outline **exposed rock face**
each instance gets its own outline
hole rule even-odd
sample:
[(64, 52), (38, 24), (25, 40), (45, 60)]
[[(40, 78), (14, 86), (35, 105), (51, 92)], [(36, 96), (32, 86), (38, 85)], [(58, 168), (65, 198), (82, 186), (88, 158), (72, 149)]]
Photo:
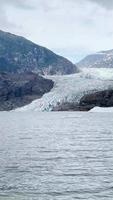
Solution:
[(44, 93), (49, 92), (52, 88), (54, 84), (53, 81), (46, 79), (45, 79), (41, 77), (36, 74), (30, 72), (30, 73), (15, 74), (7, 73), (0, 73), (0, 110), (10, 110), (19, 107), (23, 106), (29, 103), (35, 99), (40, 98)]
[(97, 93), (85, 95), (82, 99), (81, 97), (80, 103), (81, 104), (79, 104), (81, 108), (88, 110), (89, 110), (96, 106), (103, 107), (109, 107), (113, 106), (113, 90), (104, 90), (106, 91), (95, 92)]
[(109, 51), (104, 51), (93, 54), (87, 56), (78, 63), (77, 64), (78, 67), (84, 67), (88, 68), (86, 67), (90, 68), (88, 67), (95, 68), (113, 68), (113, 50), (107, 50)]
[(73, 102), (64, 102), (60, 104), (59, 104), (52, 109), (52, 111), (80, 111), (80, 109), (79, 105)]
[(10, 72), (17, 73), (15, 72), (21, 73), (26, 71), (30, 71), (42, 74), (71, 74), (77, 72), (77, 67), (73, 64), (68, 60), (67, 59), (57, 55), (48, 49), (35, 44), (32, 42), (22, 37), (17, 36), (12, 34), (1, 31), (0, 32), (0, 71), (3, 72)]
[(78, 104), (77, 104), (73, 102), (69, 103), (71, 102), (66, 102), (58, 105), (52, 110), (55, 111), (88, 111), (94, 107), (96, 106), (103, 107), (113, 107), (113, 90), (106, 90), (102, 91), (96, 92), (92, 94), (88, 94), (83, 96)]

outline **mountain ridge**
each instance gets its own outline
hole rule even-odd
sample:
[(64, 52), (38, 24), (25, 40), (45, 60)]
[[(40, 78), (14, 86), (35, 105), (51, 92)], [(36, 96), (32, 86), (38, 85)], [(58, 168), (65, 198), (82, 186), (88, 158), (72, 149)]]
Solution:
[(61, 56), (56, 54), (50, 50), (46, 48), (36, 44), (29, 40), (21, 36), (17, 36), (17, 35), (6, 32), (0, 30), (0, 71), (3, 72), (22, 73), (20, 72), (30, 71), (45, 75), (46, 74), (52, 74), (50, 75), (57, 74), (70, 74), (75, 73), (77, 72), (77, 68), (72, 62), (65, 58)]
[(84, 58), (79, 62), (76, 65), (79, 67), (94, 68), (113, 68), (113, 49), (110, 50), (102, 51), (92, 54), (89, 55)]

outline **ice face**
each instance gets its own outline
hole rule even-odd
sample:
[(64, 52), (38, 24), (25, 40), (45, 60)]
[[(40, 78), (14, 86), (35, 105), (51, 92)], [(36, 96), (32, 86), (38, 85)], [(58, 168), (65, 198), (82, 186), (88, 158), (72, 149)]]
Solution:
[(113, 69), (107, 69), (103, 68), (95, 69), (85, 69), (85, 68), (79, 73), (71, 75), (58, 76), (47, 76), (45, 77), (51, 79), (55, 82), (54, 87), (49, 93), (44, 94), (42, 98), (39, 99), (34, 101), (30, 104), (21, 108), (15, 110), (18, 111), (30, 111), (28, 110), (35, 111), (51, 111), (53, 107), (55, 107), (58, 103), (67, 102), (74, 102), (78, 103), (83, 95), (86, 94), (94, 92), (99, 91), (110, 88), (113, 88)]

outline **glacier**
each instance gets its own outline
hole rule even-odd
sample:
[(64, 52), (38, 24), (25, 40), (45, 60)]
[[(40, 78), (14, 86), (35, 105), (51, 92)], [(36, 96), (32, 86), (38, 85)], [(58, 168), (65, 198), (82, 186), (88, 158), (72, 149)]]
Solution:
[(15, 109), (14, 111), (50, 111), (56, 106), (64, 102), (72, 102), (79, 103), (80, 99), (86, 94), (89, 94), (93, 92), (100, 91), (107, 89), (113, 89), (113, 69), (103, 68), (90, 68), (92, 69), (86, 68), (84, 68), (78, 73), (70, 75), (65, 75), (61, 76), (59, 75), (51, 76), (47, 76), (45, 77), (54, 81), (54, 86), (50, 92), (45, 94), (39, 99), (35, 100), (31, 103), (30, 104), (20, 108)]

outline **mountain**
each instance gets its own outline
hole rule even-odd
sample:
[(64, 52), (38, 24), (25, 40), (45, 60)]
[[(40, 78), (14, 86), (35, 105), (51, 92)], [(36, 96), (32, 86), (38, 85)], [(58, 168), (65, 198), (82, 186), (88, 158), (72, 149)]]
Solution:
[(19, 73), (21, 72), (30, 71), (42, 74), (71, 74), (77, 72), (77, 67), (68, 60), (65, 58), (58, 55), (54, 53), (48, 49), (38, 45), (22, 37), (9, 33), (2, 31), (0, 31), (0, 71), (3, 72), (8, 72)]
[(107, 51), (103, 51), (93, 54), (87, 56), (78, 63), (77, 64), (78, 67), (82, 67), (95, 68), (113, 68), (113, 50), (109, 50)]
[(49, 80), (39, 76), (38, 74), (35, 74), (31, 72), (25, 72), (20, 74), (14, 73), (16, 74), (10, 73), (0, 73), (0, 110), (9, 110), (13, 109), (17, 107), (23, 106), (31, 102), (36, 99), (40, 98), (44, 93), (49, 92), (52, 88), (54, 84), (53, 81)]

